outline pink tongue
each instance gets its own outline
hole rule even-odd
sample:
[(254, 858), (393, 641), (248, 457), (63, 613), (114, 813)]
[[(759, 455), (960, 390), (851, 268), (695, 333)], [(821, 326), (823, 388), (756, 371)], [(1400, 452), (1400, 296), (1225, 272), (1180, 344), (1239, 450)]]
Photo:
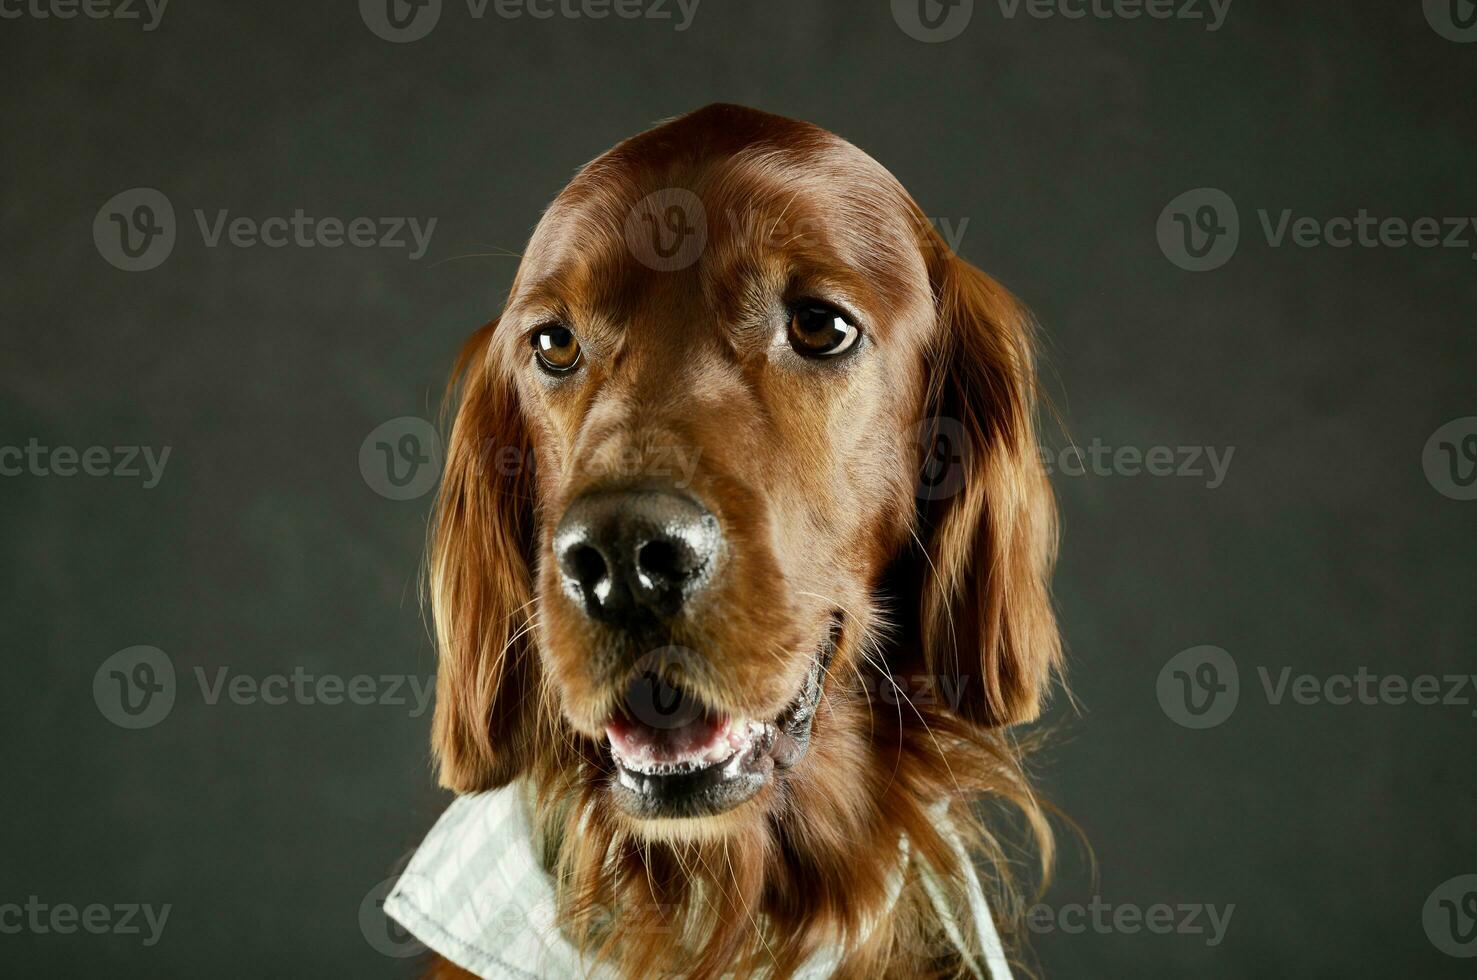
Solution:
[(729, 721), (726, 717), (710, 717), (705, 714), (689, 722), (673, 727), (657, 728), (618, 714), (608, 722), (606, 729), (614, 753), (627, 760), (654, 763), (671, 763), (691, 761), (722, 761), (733, 749), (728, 737)]

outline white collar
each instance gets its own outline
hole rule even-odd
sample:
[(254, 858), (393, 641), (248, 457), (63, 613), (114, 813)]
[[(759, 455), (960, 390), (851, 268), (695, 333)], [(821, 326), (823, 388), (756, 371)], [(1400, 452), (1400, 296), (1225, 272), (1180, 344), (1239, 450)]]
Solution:
[[(524, 790), (516, 783), (496, 791), (462, 796), (454, 800), (427, 836), (384, 903), (385, 912), (427, 946), (456, 965), (488, 980), (537, 980), (575, 978), (618, 980), (607, 966), (590, 963), (557, 928), (553, 883), (537, 858)], [(981, 886), (972, 869), (967, 884), (978, 949), (984, 950), (988, 980), (1010, 980), (1011, 974)], [(967, 948), (937, 880), (925, 873), (922, 882), (952, 941), (961, 949)], [(796, 980), (820, 980), (832, 974), (838, 962), (837, 951), (822, 951), (801, 967)]]

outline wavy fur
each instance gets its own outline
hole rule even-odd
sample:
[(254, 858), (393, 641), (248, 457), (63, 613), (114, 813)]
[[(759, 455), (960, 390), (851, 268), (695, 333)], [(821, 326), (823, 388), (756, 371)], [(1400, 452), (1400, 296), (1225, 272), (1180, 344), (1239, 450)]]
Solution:
[[(1031, 321), (1004, 288), (950, 252), (891, 176), (846, 144), (808, 125), (723, 105), (699, 111), (625, 144), (586, 168), (549, 212), (584, 235), (650, 186), (649, 172), (671, 181), (674, 154), (688, 161), (690, 185), (712, 189), (718, 164), (690, 148), (739, 141), (752, 158), (816, 167), (817, 146), (882, 189), (867, 197), (886, 212), (858, 238), (867, 249), (900, 251), (897, 294), (913, 288), (923, 308), (902, 401), (890, 408), (867, 402), (892, 431), (918, 418), (945, 419), (963, 433), (961, 489), (941, 500), (903, 500), (925, 460), (913, 453), (813, 461), (816, 468), (877, 484), (843, 489), (877, 502), (868, 527), (833, 531), (851, 587), (835, 600), (846, 626), (824, 687), (809, 754), (756, 804), (737, 815), (637, 826), (614, 807), (604, 789), (611, 765), (598, 734), (571, 720), (580, 695), (572, 661), (557, 658), (562, 613), (539, 579), (547, 527), (587, 458), (556, 438), (559, 421), (526, 396), (496, 320), (473, 335), (459, 358), (448, 403), (456, 411), (430, 545), (429, 585), (440, 654), (433, 742), (442, 784), (459, 793), (488, 790), (522, 777), (534, 788), (547, 865), (559, 883), (561, 925), (572, 940), (626, 977), (789, 976), (818, 949), (843, 950), (837, 977), (968, 976), (981, 951), (954, 943), (924, 888), (925, 865), (967, 924), (966, 859), (981, 868), (997, 914), (1024, 904), (1010, 899), (1019, 853), (989, 828), (1023, 824), (1044, 878), (1052, 865), (1052, 833), (1025, 771), (1026, 748), (1010, 727), (1036, 718), (1062, 655), (1048, 590), (1056, 533), (1052, 499), (1037, 451)], [(540, 231), (514, 285), (514, 298), (551, 279), (529, 264), (574, 233)], [(740, 496), (744, 458), (702, 488), (718, 500)], [(592, 291), (591, 279), (560, 272), (564, 285)], [(988, 821), (1000, 803), (1015, 809), (1017, 820)], [(906, 432), (887, 431), (881, 441), (911, 447)], [(745, 620), (736, 606), (715, 631)], [(539, 468), (501, 465), (514, 458), (538, 460)], [(826, 220), (844, 223), (852, 217), (844, 207)]]

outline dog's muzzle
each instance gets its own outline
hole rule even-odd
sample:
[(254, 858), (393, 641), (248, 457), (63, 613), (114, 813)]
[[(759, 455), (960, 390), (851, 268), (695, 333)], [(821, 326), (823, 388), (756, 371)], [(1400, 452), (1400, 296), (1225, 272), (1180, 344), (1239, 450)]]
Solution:
[(776, 771), (794, 766), (807, 750), (825, 676), (839, 640), (839, 625), (833, 625), (814, 656), (798, 694), (777, 717), (767, 720), (740, 718), (711, 708), (678, 683), (671, 682), (657, 665), (640, 670), (631, 678), (620, 707), (605, 726), (614, 771), (611, 786), (617, 803), (631, 815), (646, 818), (673, 818), (710, 816), (727, 811), (752, 798)]

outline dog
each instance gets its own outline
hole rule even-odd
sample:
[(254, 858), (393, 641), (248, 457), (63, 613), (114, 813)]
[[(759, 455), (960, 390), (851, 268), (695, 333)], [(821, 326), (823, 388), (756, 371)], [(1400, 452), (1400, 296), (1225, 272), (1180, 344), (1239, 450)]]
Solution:
[[(428, 584), (440, 652), (432, 744), (443, 787), (525, 813), (530, 871), (553, 898), (538, 949), (565, 942), (589, 975), (620, 977), (988, 977), (1005, 969), (996, 934), (1012, 907), (1010, 861), (980, 817), (980, 801), (1012, 805), (1045, 872), (1051, 863), (1052, 831), (1025, 773), (1017, 725), (1036, 719), (1061, 672), (1062, 648), (1048, 587), (1057, 541), (1055, 508), (1038, 449), (1033, 321), (1006, 289), (953, 253), (897, 179), (858, 148), (817, 126), (734, 105), (710, 105), (622, 142), (578, 171), (532, 232), (502, 315), (469, 338), (455, 366), (445, 464), (429, 546)], [(421, 936), (438, 954), (431, 976), (547, 976), (553, 967), (458, 956), (458, 942)]]

